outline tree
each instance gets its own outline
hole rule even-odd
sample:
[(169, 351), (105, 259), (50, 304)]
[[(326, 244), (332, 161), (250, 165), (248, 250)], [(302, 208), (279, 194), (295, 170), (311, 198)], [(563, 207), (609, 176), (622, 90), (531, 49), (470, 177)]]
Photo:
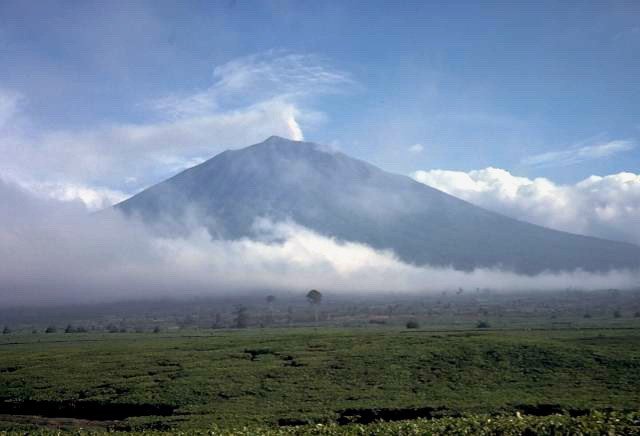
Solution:
[(57, 330), (58, 329), (54, 326), (48, 326), (45, 331), (45, 333), (55, 333)]
[(314, 310), (314, 315), (316, 324), (318, 321), (318, 308), (322, 300), (322, 294), (318, 291), (314, 289), (312, 289), (307, 293), (306, 297), (309, 302), (312, 306)]
[(12, 331), (8, 326), (4, 326), (2, 333), (4, 334), (8, 334), (12, 332)]
[(293, 316), (294, 312), (293, 308), (294, 307), (288, 306), (287, 311), (286, 323), (290, 325), (293, 322), (294, 318)]
[(212, 329), (219, 329), (223, 327), (222, 322), (222, 316), (219, 312), (215, 314), (215, 319), (213, 324), (212, 325)]
[(235, 306), (234, 313), (235, 317), (234, 320), (234, 324), (235, 328), (245, 328), (248, 326), (249, 318), (246, 307), (242, 305)]
[(69, 323), (65, 329), (65, 333), (74, 333), (75, 331), (74, 327), (70, 324)]
[(272, 324), (273, 322), (273, 304), (276, 300), (276, 297), (273, 295), (268, 295), (266, 298), (267, 305), (268, 307), (267, 320), (267, 324)]

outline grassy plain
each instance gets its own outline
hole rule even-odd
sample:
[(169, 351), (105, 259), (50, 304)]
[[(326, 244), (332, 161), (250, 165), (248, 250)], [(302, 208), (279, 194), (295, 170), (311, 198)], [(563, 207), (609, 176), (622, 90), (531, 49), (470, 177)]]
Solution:
[[(415, 330), (373, 325), (365, 328), (288, 328), (199, 331), (184, 330), (174, 333), (141, 333), (11, 334), (0, 337), (0, 430), (31, 430), (39, 428), (108, 428), (133, 431), (150, 430), (171, 431), (201, 429), (260, 428), (285, 434), (295, 425), (309, 424), (308, 431), (318, 432), (317, 423), (326, 431), (344, 431), (373, 422), (425, 418), (412, 423), (432, 426), (463, 416), (513, 416), (519, 411), (527, 419), (543, 421), (556, 412), (570, 414), (561, 419), (587, 419), (591, 410), (640, 411), (640, 330), (635, 319), (624, 326), (603, 329)], [(638, 415), (629, 414), (616, 417), (637, 430)]]

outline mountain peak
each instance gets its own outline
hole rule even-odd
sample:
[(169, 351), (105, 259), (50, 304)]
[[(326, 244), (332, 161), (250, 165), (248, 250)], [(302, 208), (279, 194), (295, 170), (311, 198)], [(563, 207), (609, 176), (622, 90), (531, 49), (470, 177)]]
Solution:
[(274, 135), (270, 136), (265, 140), (261, 143), (267, 143), (286, 142), (303, 142), (301, 141), (295, 140), (288, 138), (282, 137), (277, 135)]
[(262, 142), (261, 142), (236, 151), (248, 150), (246, 151), (252, 150), (258, 152), (275, 152), (278, 154), (285, 154), (294, 153), (298, 155), (314, 151), (333, 154), (336, 151), (329, 147), (315, 143), (302, 140), (296, 140), (275, 135), (272, 135)]
[(248, 149), (256, 148), (273, 147), (291, 147), (303, 145), (307, 145), (312, 144), (304, 141), (295, 140), (275, 135), (272, 135), (263, 141), (259, 143), (246, 147)]
[(309, 145), (313, 145), (317, 147), (317, 145), (307, 142), (303, 140), (296, 140), (288, 138), (275, 135), (272, 135), (265, 140), (260, 143), (256, 144), (253, 146), (249, 146), (249, 148), (257, 146), (291, 146)]

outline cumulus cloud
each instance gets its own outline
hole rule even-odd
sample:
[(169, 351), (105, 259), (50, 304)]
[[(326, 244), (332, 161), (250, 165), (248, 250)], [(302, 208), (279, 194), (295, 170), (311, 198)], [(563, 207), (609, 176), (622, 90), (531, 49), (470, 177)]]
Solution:
[(580, 163), (584, 161), (608, 157), (621, 152), (629, 151), (635, 148), (635, 143), (625, 140), (616, 140), (604, 143), (580, 147), (576, 147), (565, 150), (548, 152), (527, 157), (521, 161), (523, 165), (535, 167), (565, 166)]
[[(304, 139), (302, 123), (312, 125), (323, 120), (323, 114), (311, 109), (313, 96), (337, 91), (353, 83), (349, 75), (331, 67), (326, 61), (316, 56), (272, 51), (266, 53), (233, 60), (214, 69), (211, 87), (185, 95), (165, 97), (144, 105), (149, 111), (149, 121), (136, 123), (114, 123), (70, 130), (37, 130), (30, 126), (26, 103), (22, 97), (5, 90), (0, 95), (0, 174), (26, 186), (51, 184), (62, 187), (63, 198), (69, 198), (76, 192), (78, 198), (95, 205), (97, 195), (106, 200), (116, 200), (121, 192), (132, 193), (228, 148), (244, 146), (259, 142), (273, 134), (298, 140)], [(89, 188), (94, 194), (87, 194)]]
[(93, 211), (101, 210), (126, 199), (128, 195), (120, 191), (103, 188), (96, 188), (84, 185), (68, 183), (35, 182), (29, 183), (22, 181), (20, 185), (37, 195), (67, 202), (76, 201), (82, 202), (88, 210)]
[(573, 185), (559, 185), (545, 178), (532, 179), (515, 176), (503, 169), (489, 167), (484, 169), (467, 172), (439, 170), (417, 171), (411, 175), (414, 179), (480, 206), (499, 212), (512, 217), (559, 230), (620, 240), (640, 244), (640, 175), (626, 172), (604, 176), (592, 176)]
[(291, 222), (274, 223), (262, 218), (255, 223), (256, 239), (214, 240), (205, 229), (197, 227), (180, 237), (165, 238), (140, 222), (125, 218), (113, 210), (90, 215), (80, 202), (71, 203), (37, 197), (17, 186), (0, 180), (0, 281), (0, 305), (59, 304), (167, 297), (221, 295), (269, 289), (296, 291), (317, 287), (330, 292), (427, 292), (457, 289), (461, 287), (486, 288), (505, 291), (577, 288), (592, 289), (616, 287), (623, 289), (637, 285), (638, 274), (613, 271), (602, 275), (580, 272), (523, 276), (492, 269), (477, 269), (471, 273), (445, 268), (424, 268), (402, 263), (391, 252), (377, 251), (365, 245), (327, 238)]

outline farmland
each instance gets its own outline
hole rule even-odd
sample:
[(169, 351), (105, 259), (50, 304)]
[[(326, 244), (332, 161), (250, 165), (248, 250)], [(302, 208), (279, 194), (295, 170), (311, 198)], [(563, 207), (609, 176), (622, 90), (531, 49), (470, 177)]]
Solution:
[(476, 329), (411, 329), (382, 325), (353, 328), (327, 327), (253, 328), (241, 330), (189, 330), (155, 333), (13, 333), (0, 337), (0, 429), (8, 431), (77, 427), (131, 431), (163, 431), (247, 428), (262, 428), (264, 432), (322, 431), (349, 431), (362, 425), (398, 426), (407, 421), (424, 427), (464, 422), (464, 418), (481, 420), (504, 416), (521, 416), (530, 425), (542, 425), (557, 414), (565, 414), (555, 419), (588, 421), (590, 414), (611, 411), (622, 414), (614, 418), (633, 427), (639, 418), (632, 412), (640, 409), (640, 326), (633, 318), (623, 325), (604, 328), (561, 329), (553, 328)]

